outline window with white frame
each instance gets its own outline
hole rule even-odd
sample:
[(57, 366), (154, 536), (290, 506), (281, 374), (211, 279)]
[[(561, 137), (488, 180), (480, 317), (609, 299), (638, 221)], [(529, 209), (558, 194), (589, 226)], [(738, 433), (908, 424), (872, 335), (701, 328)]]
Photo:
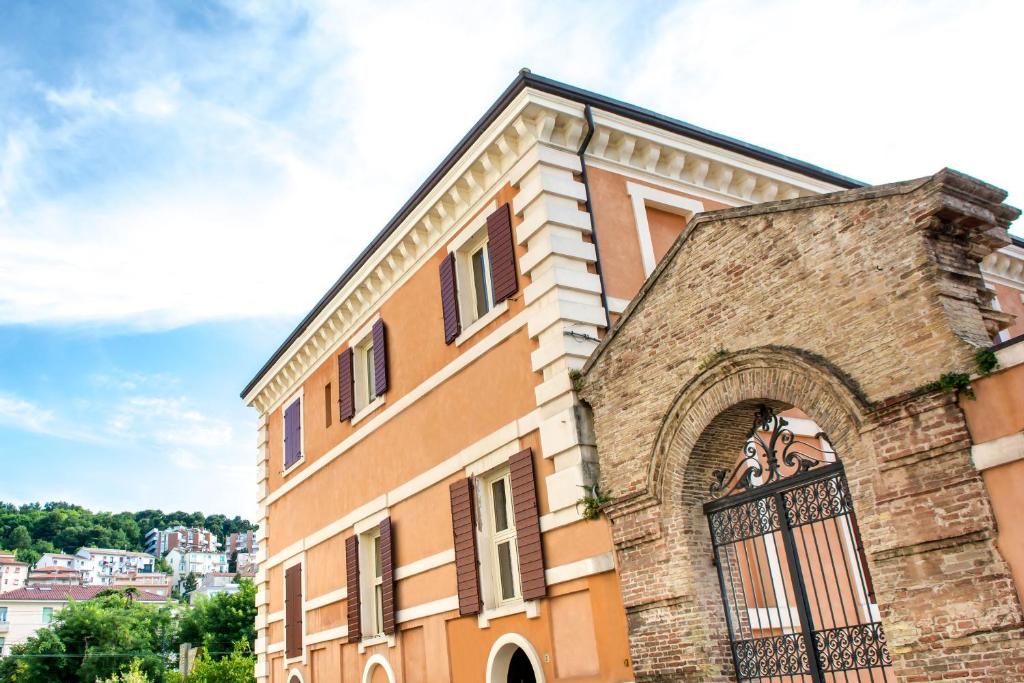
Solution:
[(364, 638), (372, 638), (384, 634), (383, 611), (383, 576), (381, 554), (381, 540), (379, 527), (374, 529), (362, 535), (359, 544), (360, 549), (364, 550), (362, 560), (363, 565), (360, 572), (360, 580), (362, 593), (362, 625)]
[(53, 618), (53, 607), (44, 607), (42, 610), (42, 624), (47, 625), (51, 623)]
[(482, 229), (479, 233), (465, 243), (456, 253), (456, 261), (461, 318), (464, 327), (486, 315), (493, 307), (493, 293), (488, 252), (488, 241), (486, 229)]
[(6, 607), (0, 607), (0, 623), (3, 623), (7, 621), (7, 614), (8, 608)]
[(353, 361), (353, 369), (355, 396), (355, 408), (357, 412), (371, 404), (377, 397), (376, 391), (375, 354), (372, 333), (367, 335), (354, 346)]
[(488, 538), (485, 548), (489, 555), (488, 560), (494, 593), (493, 606), (497, 607), (521, 599), (521, 591), (519, 575), (517, 541), (509, 469), (503, 468), (483, 479)]

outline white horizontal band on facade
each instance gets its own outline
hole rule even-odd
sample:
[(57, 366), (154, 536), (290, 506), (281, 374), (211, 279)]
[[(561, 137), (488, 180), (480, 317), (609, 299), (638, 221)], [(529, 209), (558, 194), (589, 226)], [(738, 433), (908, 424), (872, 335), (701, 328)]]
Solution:
[(283, 610), (267, 614), (267, 618), (266, 621), (268, 625), (277, 621), (283, 621), (285, 617), (285, 613), (284, 610)]
[(386, 507), (392, 506), (445, 480), (493, 452), (536, 430), (539, 423), (539, 410), (535, 410), (508, 424), (389, 492), (352, 511), (346, 515), (299, 541), (276, 553), (265, 562), (264, 566), (269, 569), (345, 531), (361, 520)]
[(977, 470), (981, 471), (1009, 463), (1024, 459), (1024, 432), (1020, 432), (975, 445), (971, 449), (972, 459)]
[(394, 570), (394, 579), (397, 581), (455, 562), (455, 553), (454, 549), (450, 549), (431, 556), (426, 557), (403, 566), (399, 567)]
[(347, 599), (347, 587), (343, 587), (329, 592), (308, 600), (304, 604), (306, 610), (315, 609)]
[(308, 646), (336, 639), (348, 638), (348, 630), (347, 626), (342, 626), (310, 634), (306, 634), (305, 639), (305, 645)]
[(396, 622), (401, 623), (438, 614), (459, 609), (459, 600), (457, 595), (453, 595), (448, 597), (396, 611)]
[(336, 446), (332, 448), (300, 472), (269, 494), (261, 501), (261, 505), (268, 506), (314, 475), (333, 461), (362, 441), (379, 428), (398, 415), (428, 393), (442, 384), (503, 342), (528, 323), (528, 312), (524, 310), (495, 330), (480, 342), (459, 356), (398, 400), (382, 409), (375, 417)]
[(611, 552), (601, 554), (545, 570), (545, 580), (548, 585), (553, 585), (589, 576), (614, 570), (614, 559)]

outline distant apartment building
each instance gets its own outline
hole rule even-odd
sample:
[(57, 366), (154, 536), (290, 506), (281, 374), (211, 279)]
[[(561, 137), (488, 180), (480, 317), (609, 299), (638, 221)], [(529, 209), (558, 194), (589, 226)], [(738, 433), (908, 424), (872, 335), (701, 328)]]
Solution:
[(220, 594), (232, 594), (236, 593), (240, 590), (240, 586), (236, 579), (237, 574), (229, 572), (215, 572), (204, 575), (197, 589), (190, 594), (189, 599), (190, 603), (194, 603), (198, 595), (199, 596), (211, 597)]
[[(11, 646), (24, 643), (40, 629), (48, 626), (56, 615), (68, 604), (69, 600), (82, 601), (93, 599), (101, 592), (108, 588), (105, 586), (27, 586), (14, 591), (0, 593), (0, 657), (10, 654)], [(167, 598), (142, 589), (134, 599), (139, 602), (150, 603), (162, 603)]]
[(168, 553), (165, 559), (170, 566), (173, 573), (173, 585), (181, 589), (183, 581), (190, 573), (200, 577), (213, 573), (226, 573), (228, 569), (228, 556), (223, 552), (182, 551), (181, 549), (175, 548)]
[(134, 571), (130, 571), (123, 574), (119, 574), (112, 577), (112, 586), (117, 588), (126, 587), (132, 587), (145, 590), (152, 593), (166, 597), (171, 594), (173, 582), (172, 575), (161, 572), (142, 573)]
[(178, 526), (162, 530), (154, 528), (148, 532), (145, 539), (146, 551), (156, 557), (161, 557), (174, 548), (181, 548), (187, 551), (215, 552), (221, 546), (214, 533), (204, 528)]
[(78, 558), (76, 555), (59, 553), (44, 553), (36, 563), (35, 568), (42, 568), (56, 567), (60, 568), (73, 569), (77, 567)]
[(87, 585), (112, 585), (114, 576), (125, 574), (132, 571), (143, 573), (149, 573), (154, 571), (155, 557), (147, 553), (114, 549), (92, 548), (80, 548), (76, 554), (74, 568), (82, 572), (84, 580)]
[(29, 564), (18, 561), (14, 553), (0, 553), (0, 592), (4, 592), (14, 590), (22, 587), (27, 583)]
[(235, 563), (235, 572), (242, 575), (255, 575), (259, 568), (259, 565), (256, 554), (240, 552), (234, 555)]
[(29, 570), (27, 586), (64, 585), (71, 586), (80, 585), (84, 585), (84, 579), (81, 571), (71, 568), (59, 566), (37, 566)]
[(227, 538), (224, 550), (229, 557), (236, 553), (243, 553), (254, 554), (258, 552), (259, 548), (259, 544), (254, 531), (232, 533)]

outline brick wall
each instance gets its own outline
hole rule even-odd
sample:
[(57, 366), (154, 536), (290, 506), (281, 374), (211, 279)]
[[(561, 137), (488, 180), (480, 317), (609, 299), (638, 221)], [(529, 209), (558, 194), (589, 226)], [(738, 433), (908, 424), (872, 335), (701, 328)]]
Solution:
[(637, 681), (727, 681), (732, 675), (716, 573), (710, 561), (711, 547), (701, 503), (707, 499), (712, 470), (733, 464), (741, 451), (753, 406), (760, 402), (805, 410), (826, 431), (845, 466), (899, 680), (1016, 680), (1024, 676), (1021, 608), (1005, 563), (996, 549), (994, 522), (985, 489), (970, 460), (970, 441), (963, 415), (952, 395), (924, 389), (944, 373), (973, 371), (973, 355), (1009, 319), (992, 309), (978, 270), (979, 259), (1007, 242), (1005, 227), (1019, 212), (1002, 204), (1003, 191), (948, 170), (928, 179), (712, 213), (695, 218), (585, 368), (581, 397), (592, 405), (598, 440), (602, 487), (616, 498), (607, 510), (613, 529)]

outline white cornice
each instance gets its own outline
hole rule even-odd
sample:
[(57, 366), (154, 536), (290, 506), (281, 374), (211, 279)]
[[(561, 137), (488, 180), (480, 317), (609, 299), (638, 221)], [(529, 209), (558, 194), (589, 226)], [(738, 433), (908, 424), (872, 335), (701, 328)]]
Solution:
[[(528, 88), (519, 94), (344, 286), (245, 396), (245, 401), (265, 414), (271, 410), (360, 325), (379, 305), (463, 221), (491, 197), (526, 150), (538, 142), (576, 153), (586, 127), (582, 104)], [(635, 170), (708, 193), (733, 199), (732, 204), (784, 199), (842, 189), (790, 171), (613, 114), (594, 109), (595, 132), (588, 149), (588, 156), (612, 167)]]
[(244, 399), (263, 413), (276, 405), (280, 399), (345, 338), (366, 313), (373, 310), (389, 290), (425, 256), (430, 254), (447, 233), (470, 213), (475, 204), (490, 196), (521, 154), (538, 141), (574, 150), (582, 136), (584, 125), (582, 105), (528, 89), (523, 91), (480, 137), (410, 215), (388, 238), (250, 391)]
[(698, 190), (724, 195), (742, 204), (785, 199), (837, 191), (845, 188), (808, 177), (755, 159), (617, 115), (594, 110), (595, 135), (588, 148), (588, 157), (689, 185)]
[(1024, 290), (1024, 249), (1012, 244), (989, 254), (984, 258), (981, 264), (981, 269), (985, 280)]

